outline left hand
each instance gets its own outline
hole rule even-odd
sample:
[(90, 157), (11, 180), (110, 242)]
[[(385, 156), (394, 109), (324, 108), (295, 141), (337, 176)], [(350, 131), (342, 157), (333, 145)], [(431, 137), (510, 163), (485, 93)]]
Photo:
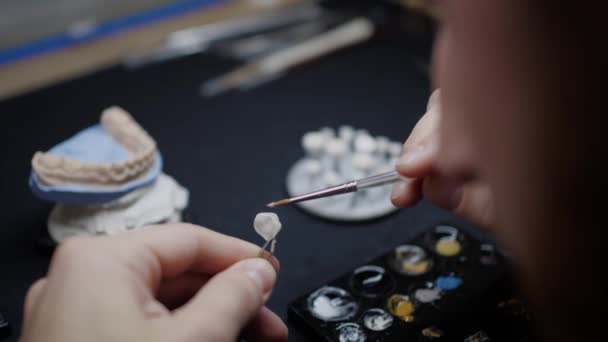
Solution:
[(111, 237), (74, 237), (61, 244), (53, 257), (47, 277), (40, 280), (32, 286), (26, 298), (22, 342), (42, 341), (57, 342), (75, 341), (100, 342), (129, 341), (174, 341), (178, 342), (201, 341), (235, 341), (242, 333), (251, 341), (286, 341), (287, 329), (281, 319), (263, 305), (272, 291), (279, 266), (274, 256), (269, 262), (256, 256), (260, 250), (258, 246), (203, 228), (185, 224), (172, 224), (147, 228)]

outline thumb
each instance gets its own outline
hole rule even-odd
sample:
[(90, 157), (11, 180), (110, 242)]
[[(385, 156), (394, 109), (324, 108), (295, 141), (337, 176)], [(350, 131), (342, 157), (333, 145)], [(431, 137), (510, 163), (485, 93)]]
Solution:
[(409, 148), (405, 148), (402, 154), (396, 163), (396, 169), (398, 173), (407, 178), (422, 178), (428, 175), (432, 172), (437, 149), (437, 143), (436, 139), (432, 139), (426, 143)]
[(224, 271), (215, 275), (189, 302), (176, 311), (174, 316), (177, 321), (182, 323), (185, 330), (197, 329), (195, 331), (188, 331), (188, 336), (200, 339), (214, 341), (234, 341), (245, 326), (260, 310), (270, 294), (276, 279), (275, 271), (269, 262), (260, 258), (241, 260)]
[(410, 207), (419, 201), (422, 196), (421, 189), (423, 180), (432, 173), (435, 156), (436, 146), (433, 139), (429, 143), (416, 146), (408, 149), (406, 147), (396, 164), (396, 169), (399, 174), (405, 178), (401, 181), (394, 184), (392, 191), (391, 198), (392, 203), (398, 207)]

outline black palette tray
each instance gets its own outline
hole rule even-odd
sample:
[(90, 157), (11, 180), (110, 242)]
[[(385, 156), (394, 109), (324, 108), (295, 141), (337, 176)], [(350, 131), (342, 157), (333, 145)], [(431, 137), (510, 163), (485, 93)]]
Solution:
[(342, 342), (421, 341), (454, 341), (477, 342), (500, 341), (533, 341), (529, 327), (529, 319), (525, 306), (515, 293), (512, 283), (508, 260), (492, 245), (477, 240), (450, 224), (437, 224), (412, 240), (397, 246), (392, 250), (338, 277), (334, 280), (294, 300), (289, 306), (289, 319), (316, 341)]

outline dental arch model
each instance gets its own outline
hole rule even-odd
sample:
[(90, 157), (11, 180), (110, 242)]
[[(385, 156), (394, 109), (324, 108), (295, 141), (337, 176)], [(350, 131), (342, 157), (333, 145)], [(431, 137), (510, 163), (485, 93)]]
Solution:
[(75, 158), (60, 156), (47, 152), (36, 152), (32, 160), (32, 166), (41, 182), (46, 185), (87, 184), (101, 186), (115, 186), (140, 177), (154, 164), (156, 156), (156, 143), (140, 125), (124, 110), (118, 107), (111, 107), (103, 111), (101, 118), (101, 125), (108, 134), (128, 152), (128, 159), (124, 161), (108, 163), (91, 163), (83, 162)]

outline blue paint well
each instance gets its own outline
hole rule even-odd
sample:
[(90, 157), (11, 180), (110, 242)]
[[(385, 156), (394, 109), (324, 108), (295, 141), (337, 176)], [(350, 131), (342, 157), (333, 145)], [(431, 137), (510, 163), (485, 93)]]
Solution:
[(436, 279), (435, 283), (436, 287), (447, 291), (456, 289), (462, 285), (463, 281), (461, 278), (453, 276), (441, 276)]

